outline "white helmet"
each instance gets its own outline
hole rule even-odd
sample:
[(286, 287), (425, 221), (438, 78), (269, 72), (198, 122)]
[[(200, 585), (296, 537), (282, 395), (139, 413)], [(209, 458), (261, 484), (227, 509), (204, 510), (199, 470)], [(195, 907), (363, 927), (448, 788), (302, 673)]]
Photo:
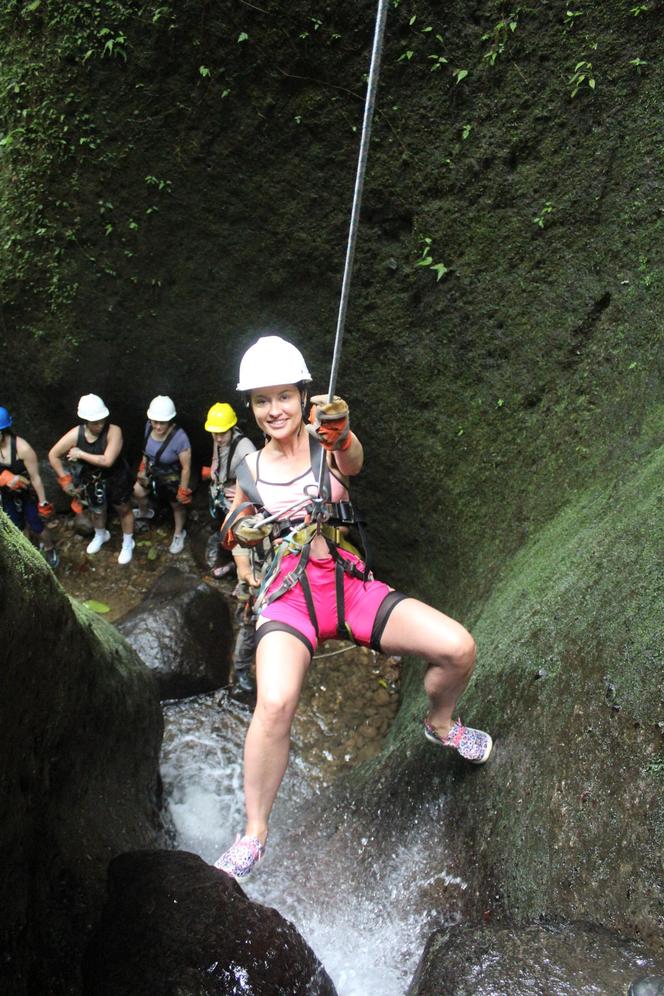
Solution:
[(170, 397), (161, 395), (153, 398), (147, 411), (148, 418), (156, 421), (167, 422), (173, 419), (177, 413), (173, 402)]
[(254, 389), (283, 384), (297, 384), (304, 381), (308, 382), (312, 379), (300, 350), (292, 344), (278, 336), (266, 336), (261, 338), (248, 349), (241, 360), (237, 390), (242, 391), (250, 391)]
[(78, 404), (77, 416), (85, 422), (96, 422), (102, 420), (109, 416), (109, 411), (101, 398), (94, 394), (88, 394), (81, 397)]

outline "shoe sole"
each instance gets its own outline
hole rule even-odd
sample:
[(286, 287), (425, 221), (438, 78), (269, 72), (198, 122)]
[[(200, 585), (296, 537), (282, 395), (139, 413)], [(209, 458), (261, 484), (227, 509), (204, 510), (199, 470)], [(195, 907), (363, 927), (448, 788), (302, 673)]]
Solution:
[[(478, 759), (473, 759), (463, 758), (471, 763), (478, 765), (486, 763), (492, 753), (493, 745), (493, 741), (490, 735), (486, 734), (488, 741), (488, 745), (484, 755)], [(426, 726), (424, 729), (424, 735), (427, 740), (439, 747), (453, 750), (457, 748), (442, 743), (437, 737), (427, 731)]]

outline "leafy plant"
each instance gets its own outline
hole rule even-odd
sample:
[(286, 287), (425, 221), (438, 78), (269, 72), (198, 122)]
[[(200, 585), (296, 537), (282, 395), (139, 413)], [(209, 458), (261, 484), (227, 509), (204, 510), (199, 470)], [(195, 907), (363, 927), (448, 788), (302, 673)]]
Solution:
[(629, 64), (633, 66), (636, 69), (637, 73), (640, 73), (642, 68), (643, 67), (648, 65), (648, 61), (637, 57), (636, 58), (629, 60)]
[(435, 263), (431, 254), (432, 240), (430, 237), (424, 237), (420, 240), (423, 244), (421, 255), (414, 265), (417, 267), (423, 267), (431, 269), (437, 274), (436, 279), (437, 283), (449, 270), (443, 262)]
[(592, 63), (585, 60), (581, 60), (576, 64), (574, 72), (568, 82), (570, 88), (570, 95), (573, 99), (577, 95), (579, 91), (584, 85), (594, 91), (596, 84), (596, 80), (592, 74), (593, 70)]
[(493, 66), (499, 56), (504, 52), (509, 36), (516, 31), (518, 24), (518, 15), (521, 9), (517, 8), (515, 12), (497, 22), (492, 31), (485, 33), (482, 37), (482, 41), (490, 41), (490, 46), (483, 56), (483, 59)]
[(454, 76), (456, 81), (456, 85), (463, 81), (469, 74), (469, 70), (460, 68), (454, 70), (452, 75)]
[(548, 199), (537, 215), (533, 217), (532, 222), (541, 229), (544, 229), (547, 219), (553, 213), (554, 209), (553, 203)]

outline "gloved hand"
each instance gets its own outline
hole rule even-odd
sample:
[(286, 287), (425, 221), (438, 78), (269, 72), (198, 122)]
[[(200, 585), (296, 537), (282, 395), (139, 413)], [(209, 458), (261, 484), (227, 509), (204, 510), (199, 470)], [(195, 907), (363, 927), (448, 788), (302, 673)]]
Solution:
[(146, 469), (146, 460), (144, 456), (139, 465), (137, 472), (137, 480), (143, 487), (147, 488), (149, 485), (149, 480), (147, 476)]
[(70, 506), (71, 510), (77, 515), (83, 513), (84, 507), (82, 503), (77, 499), (71, 500)]
[(349, 420), (349, 407), (343, 399), (335, 395), (332, 401), (328, 402), (327, 395), (318, 395), (311, 398), (311, 408), (309, 418), (310, 425), (306, 427), (310, 433), (316, 436), (327, 451), (343, 451), (348, 449), (352, 442)]
[(211, 466), (203, 466), (201, 469), (201, 481), (209, 481), (212, 475)]
[(28, 479), (21, 475), (13, 474), (10, 470), (5, 470), (0, 473), (0, 487), (7, 487), (12, 490), (22, 490), (28, 487), (29, 483)]
[(38, 514), (41, 519), (47, 520), (53, 517), (55, 510), (53, 505), (49, 501), (45, 501), (38, 504)]
[(265, 539), (270, 536), (273, 528), (273, 523), (263, 524), (263, 517), (259, 514), (254, 515), (249, 515), (238, 519), (231, 528), (232, 533), (237, 541), (241, 546), (248, 547), (256, 546)]
[(177, 492), (177, 500), (180, 504), (185, 505), (191, 504), (192, 500), (192, 492), (191, 488), (179, 486)]
[(73, 478), (71, 474), (67, 473), (58, 477), (58, 482), (63, 491), (70, 496), (76, 495), (76, 490), (73, 482)]

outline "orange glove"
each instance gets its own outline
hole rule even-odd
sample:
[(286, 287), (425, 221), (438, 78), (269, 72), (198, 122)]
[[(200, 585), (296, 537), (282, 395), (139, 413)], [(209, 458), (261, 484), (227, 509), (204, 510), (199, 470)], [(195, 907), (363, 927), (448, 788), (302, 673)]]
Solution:
[(201, 469), (201, 481), (209, 481), (212, 475), (211, 466), (203, 466)]
[(73, 478), (71, 474), (67, 473), (58, 477), (58, 482), (61, 488), (67, 495), (75, 495), (75, 488), (73, 484)]
[(317, 437), (327, 451), (343, 451), (348, 449), (353, 441), (350, 434), (349, 413), (348, 404), (341, 398), (335, 395), (332, 401), (328, 402), (326, 395), (318, 395), (311, 398), (311, 408), (309, 418), (311, 424), (307, 427), (309, 432)]
[(47, 520), (53, 517), (55, 510), (53, 505), (47, 501), (38, 503), (38, 513), (41, 519)]
[(191, 503), (192, 499), (192, 489), (180, 486), (177, 492), (177, 500), (180, 504), (187, 505)]
[(5, 470), (0, 473), (0, 487), (7, 487), (11, 490), (22, 490), (28, 487), (29, 483), (28, 479), (21, 475), (15, 474), (8, 470)]
[(71, 510), (76, 514), (80, 514), (84, 512), (84, 507), (78, 499), (71, 500), (70, 506)]

